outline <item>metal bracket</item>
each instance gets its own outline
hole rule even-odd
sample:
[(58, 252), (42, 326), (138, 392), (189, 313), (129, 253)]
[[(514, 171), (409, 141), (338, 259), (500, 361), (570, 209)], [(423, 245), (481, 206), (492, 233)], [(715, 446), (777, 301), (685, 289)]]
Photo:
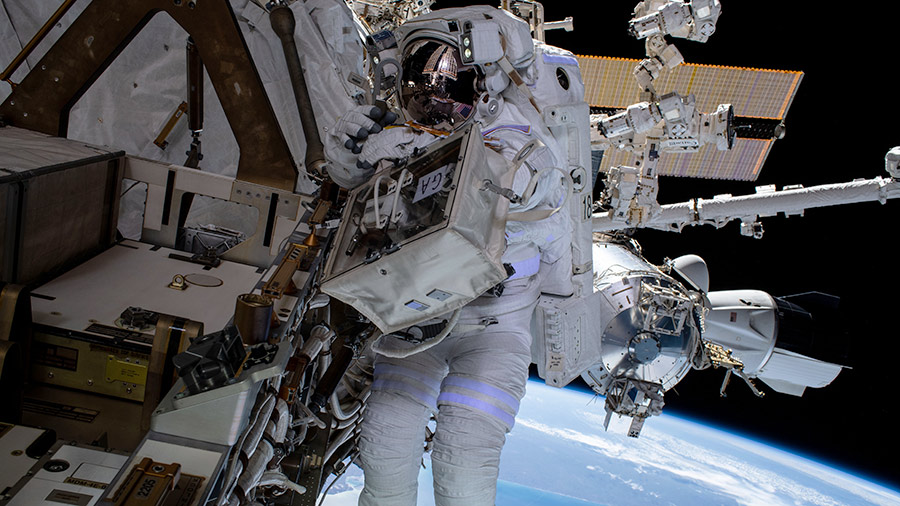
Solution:
[(173, 277), (172, 281), (166, 286), (172, 289), (182, 291), (187, 289), (188, 285), (183, 275), (178, 274)]
[(486, 190), (499, 195), (507, 199), (514, 204), (521, 202), (522, 198), (511, 189), (501, 187), (486, 179), (483, 181), (482, 190)]

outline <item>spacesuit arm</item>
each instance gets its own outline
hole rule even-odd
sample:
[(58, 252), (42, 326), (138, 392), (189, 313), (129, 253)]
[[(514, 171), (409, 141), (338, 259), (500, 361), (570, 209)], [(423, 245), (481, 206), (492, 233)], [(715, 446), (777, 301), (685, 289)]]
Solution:
[(405, 126), (393, 126), (376, 135), (372, 135), (363, 145), (358, 160), (358, 166), (364, 170), (371, 170), (382, 160), (398, 161), (407, 159), (420, 149), (435, 141), (438, 137), (424, 131)]

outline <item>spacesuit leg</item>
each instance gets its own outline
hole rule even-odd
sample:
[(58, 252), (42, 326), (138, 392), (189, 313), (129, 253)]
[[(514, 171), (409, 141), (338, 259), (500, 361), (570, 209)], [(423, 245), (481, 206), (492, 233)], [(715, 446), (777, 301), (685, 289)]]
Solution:
[(374, 379), (362, 425), (360, 444), (360, 463), (365, 475), (365, 484), (359, 500), (360, 506), (412, 506), (416, 505), (417, 479), (424, 451), (425, 427), (435, 409), (441, 380), (447, 372), (447, 364), (433, 355), (429, 350), (404, 359), (394, 359), (381, 356), (376, 357)]
[(537, 275), (526, 279), (509, 282), (503, 296), (496, 298), (480, 298), (464, 309), (459, 322), (477, 321), (486, 316), (495, 316), (499, 322), (482, 330), (453, 335), (448, 338), (450, 371), (442, 383), (438, 402), (439, 408), (432, 461), (434, 474), (435, 503), (439, 506), (485, 506), (494, 504), (500, 457), (506, 434), (513, 426), (519, 403), (524, 394), (530, 360), (530, 320), (538, 296)]

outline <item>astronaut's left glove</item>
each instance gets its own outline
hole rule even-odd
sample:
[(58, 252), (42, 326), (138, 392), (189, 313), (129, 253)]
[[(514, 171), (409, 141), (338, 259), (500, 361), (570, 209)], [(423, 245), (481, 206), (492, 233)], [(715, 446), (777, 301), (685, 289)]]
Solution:
[(361, 153), (361, 144), (368, 136), (382, 131), (383, 127), (392, 123), (397, 119), (396, 114), (390, 111), (386, 111), (376, 106), (363, 105), (346, 112), (338, 119), (332, 131), (334, 135), (342, 139), (344, 147), (356, 154)]
[(370, 135), (362, 147), (357, 163), (358, 168), (365, 170), (372, 170), (380, 160), (389, 160), (394, 162), (408, 158), (415, 154), (416, 150), (428, 145), (436, 140), (438, 136), (406, 126), (395, 126), (387, 128), (379, 133)]
[(329, 172), (330, 177), (341, 186), (347, 188), (353, 188), (365, 182), (371, 175), (371, 167), (365, 170), (358, 162), (358, 156), (366, 139), (371, 135), (382, 131), (383, 127), (391, 123), (397, 119), (396, 114), (371, 105), (364, 105), (355, 107), (342, 114), (328, 131), (323, 140), (326, 156), (332, 163)]

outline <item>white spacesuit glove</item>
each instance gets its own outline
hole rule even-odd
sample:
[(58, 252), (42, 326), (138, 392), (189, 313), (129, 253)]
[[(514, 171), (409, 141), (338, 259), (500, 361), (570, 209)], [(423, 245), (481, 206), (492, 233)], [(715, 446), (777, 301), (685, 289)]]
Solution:
[(362, 105), (348, 111), (341, 116), (336, 122), (333, 129), (332, 134), (338, 136), (340, 140), (343, 140), (343, 146), (355, 154), (359, 154), (361, 150), (361, 141), (367, 138), (369, 134), (377, 133), (381, 131), (384, 126), (379, 122), (384, 116), (385, 112), (377, 107), (369, 105)]
[(438, 137), (429, 133), (406, 126), (395, 126), (397, 127), (386, 128), (383, 132), (370, 136), (363, 145), (357, 164), (360, 169), (367, 170), (372, 170), (379, 161), (385, 159), (392, 161), (402, 160), (408, 158), (414, 154), (416, 150), (434, 142)]
[(396, 114), (371, 105), (362, 105), (349, 110), (339, 117), (324, 139), (326, 157), (333, 163), (328, 173), (334, 181), (345, 188), (352, 188), (366, 181), (372, 175), (371, 167), (365, 170), (358, 162), (358, 156), (362, 149), (363, 142), (371, 135), (382, 131), (383, 127), (394, 122), (397, 118)]

